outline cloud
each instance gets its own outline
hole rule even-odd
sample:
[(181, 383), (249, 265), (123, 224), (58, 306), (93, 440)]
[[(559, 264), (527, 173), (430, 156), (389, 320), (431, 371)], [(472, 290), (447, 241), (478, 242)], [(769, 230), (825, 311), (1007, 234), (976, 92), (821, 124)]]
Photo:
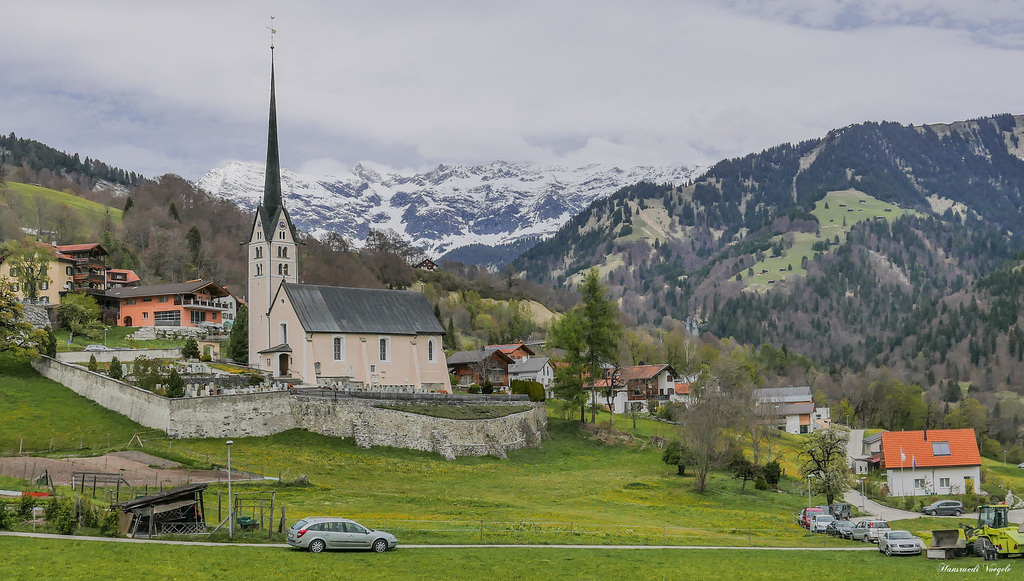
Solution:
[(497, 159), (567, 166), (598, 162), (626, 165), (711, 162), (792, 141), (820, 136), (832, 128), (873, 119), (910, 123), (945, 122), (1016, 110), (1024, 81), (1013, 75), (1024, 40), (1024, 18), (1011, 2), (788, 0), (585, 2), (304, 2), (282, 9), (278, 3), (188, 0), (174, 3), (70, 2), (21, 3), (4, 11), (7, 21), (39, 24), (11, 27), (4, 33), (11, 50), (0, 53), (0, 131), (12, 132), (151, 176), (170, 171), (193, 179), (224, 160), (264, 160), (269, 89), (269, 14), (275, 13), (277, 90), (283, 164), (290, 168), (343, 166), (363, 160), (391, 167), (419, 168), (440, 163), (488, 163)]

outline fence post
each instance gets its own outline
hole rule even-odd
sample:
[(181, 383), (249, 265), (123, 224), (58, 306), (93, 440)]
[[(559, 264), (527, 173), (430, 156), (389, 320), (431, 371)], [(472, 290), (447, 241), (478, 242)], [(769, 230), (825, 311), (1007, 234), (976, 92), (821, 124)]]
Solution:
[(482, 519), (480, 522), (480, 536), (479, 540), (482, 545), (483, 541), (484, 521)]

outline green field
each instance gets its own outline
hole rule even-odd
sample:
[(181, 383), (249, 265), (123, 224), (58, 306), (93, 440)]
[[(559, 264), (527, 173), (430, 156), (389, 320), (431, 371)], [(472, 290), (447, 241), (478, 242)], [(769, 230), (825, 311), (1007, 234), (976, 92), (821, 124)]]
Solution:
[(76, 335), (70, 344), (67, 342), (71, 332), (65, 329), (54, 331), (57, 342), (57, 348), (58, 352), (67, 351), (83, 351), (88, 344), (104, 344), (111, 348), (123, 347), (128, 348), (166, 348), (183, 347), (185, 340), (160, 339), (141, 342), (127, 338), (139, 328), (131, 327), (109, 326), (105, 332), (105, 341), (102, 330), (97, 338), (93, 338), (83, 335)]
[[(280, 548), (161, 546), (135, 544), (0, 537), (0, 578), (15, 581), (36, 581), (42, 579), (186, 579), (192, 581), (212, 579), (470, 579), (587, 579), (700, 580), (704, 579), (767, 580), (810, 578), (820, 581), (884, 577), (909, 581), (917, 579), (963, 578), (940, 572), (940, 563), (919, 557), (887, 558), (874, 551), (811, 552), (805, 551), (648, 550), (537, 548), (491, 548), (429, 549), (401, 548), (382, 555), (363, 553), (329, 553), (317, 555)], [(983, 562), (977, 559), (963, 559), (949, 564), (974, 566)], [(1009, 563), (1001, 560), (994, 564), (1004, 568)], [(1011, 562), (1010, 571), (1019, 568), (1018, 562)]]
[(135, 432), (150, 431), (123, 416), (74, 393), (62, 385), (42, 377), (26, 362), (15, 362), (7, 354), (0, 354), (0, 428), (0, 454), (17, 452), (24, 438), (23, 449), (27, 451), (48, 451), (52, 444), (53, 449), (76, 450), (82, 445), (87, 448), (106, 448), (109, 437), (111, 445), (125, 446)]
[[(818, 220), (820, 227), (820, 236), (810, 233), (793, 233), (793, 245), (778, 256), (768, 256), (753, 266), (754, 276), (748, 276), (746, 272), (742, 273), (743, 279), (748, 285), (759, 285), (763, 287), (779, 283), (789, 277), (807, 274), (801, 266), (803, 256), (812, 259), (818, 253), (812, 250), (813, 243), (821, 241), (834, 240), (837, 235), (841, 243), (845, 242), (847, 234), (853, 226), (862, 221), (880, 217), (891, 220), (914, 211), (902, 209), (892, 203), (884, 202), (857, 190), (831, 191), (821, 200), (815, 203), (815, 207), (811, 212)], [(776, 242), (782, 236), (772, 239)]]
[(0, 189), (6, 200), (15, 200), (27, 209), (35, 202), (29, 201), (35, 199), (43, 199), (54, 207), (62, 204), (67, 205), (76, 211), (84, 223), (100, 223), (109, 212), (110, 219), (119, 224), (122, 219), (122, 210), (110, 207), (67, 193), (37, 186), (14, 182), (8, 182)]

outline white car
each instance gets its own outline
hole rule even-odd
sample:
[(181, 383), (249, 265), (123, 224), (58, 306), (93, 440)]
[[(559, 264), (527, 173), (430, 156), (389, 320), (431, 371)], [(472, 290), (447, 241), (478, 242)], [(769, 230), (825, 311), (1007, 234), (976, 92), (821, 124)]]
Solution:
[(811, 519), (809, 528), (810, 532), (820, 533), (824, 533), (829, 524), (835, 521), (835, 517), (828, 514), (816, 514)]
[(90, 352), (101, 351), (106, 351), (111, 349), (103, 345), (97, 344), (90, 344), (85, 347), (84, 351)]

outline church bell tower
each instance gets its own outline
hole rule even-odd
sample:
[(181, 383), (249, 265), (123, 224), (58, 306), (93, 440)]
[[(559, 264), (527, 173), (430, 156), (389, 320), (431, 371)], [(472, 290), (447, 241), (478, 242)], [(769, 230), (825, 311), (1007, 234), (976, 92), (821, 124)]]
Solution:
[(256, 209), (251, 235), (247, 245), (249, 320), (249, 365), (262, 370), (276, 370), (274, 356), (287, 356), (287, 353), (260, 353), (287, 342), (287, 338), (275, 335), (272, 323), (272, 300), (283, 282), (298, 283), (295, 229), (284, 207), (283, 201), (278, 143), (273, 49), (272, 43), (271, 84), (268, 141), (264, 191), (262, 202)]

